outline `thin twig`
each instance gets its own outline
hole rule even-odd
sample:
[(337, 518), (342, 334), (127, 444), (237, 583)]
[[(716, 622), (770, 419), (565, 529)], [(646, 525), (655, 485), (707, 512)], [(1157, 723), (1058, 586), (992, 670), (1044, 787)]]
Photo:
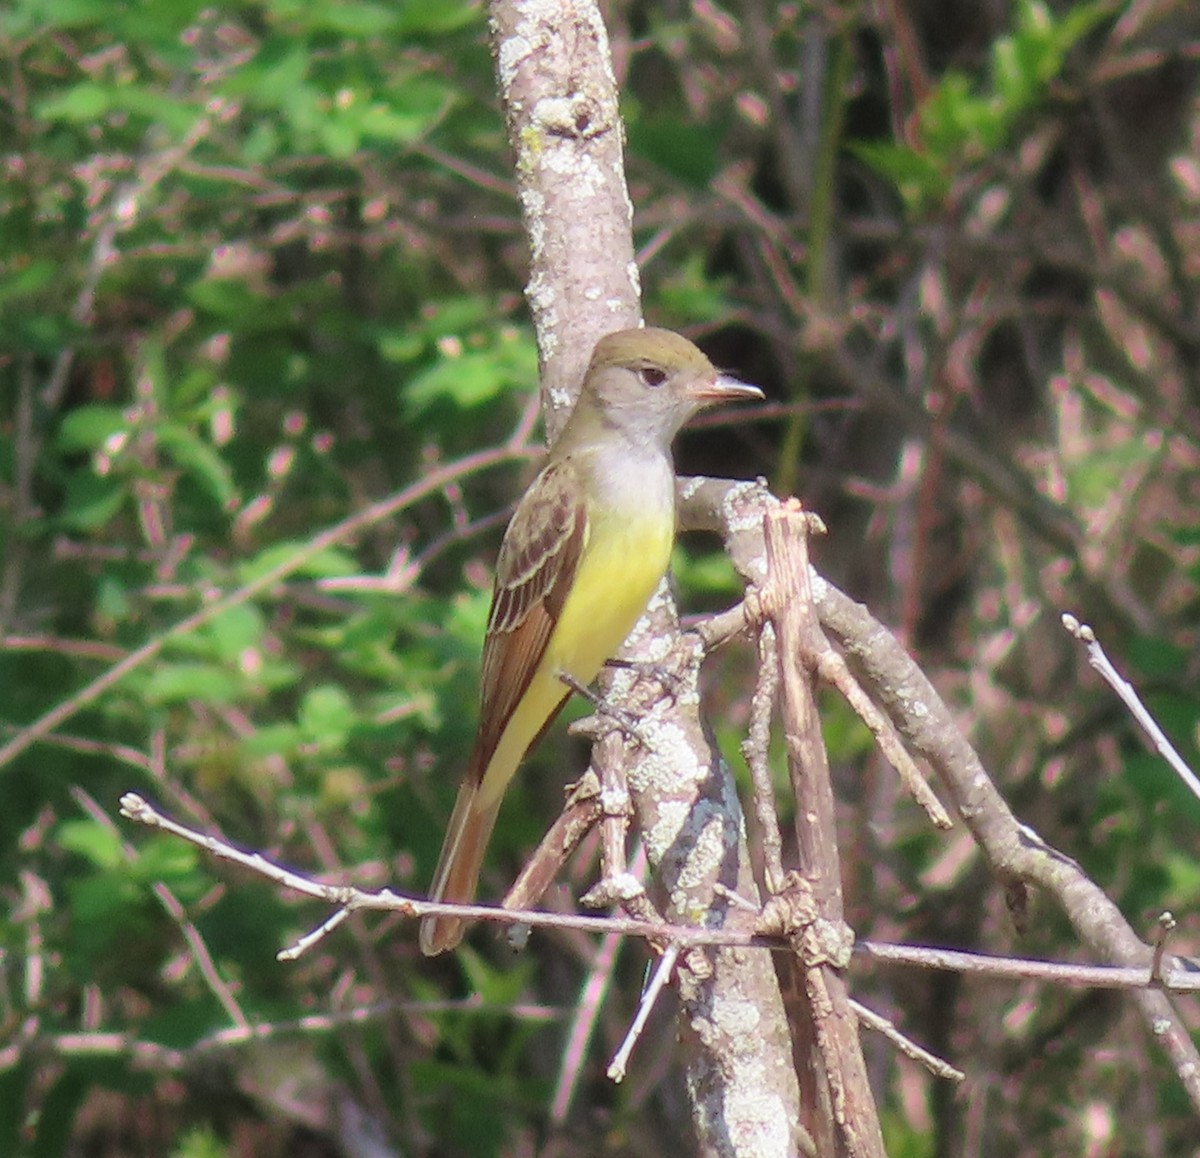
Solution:
[(1194, 795), (1200, 800), (1200, 780), (1179, 754), (1142, 702), (1132, 685), (1117, 672), (1095, 636), (1093, 629), (1069, 613), (1063, 613), (1061, 618), (1064, 628), (1086, 647), (1088, 662), (1110, 686), (1144, 731), (1155, 749), (1167, 762)]
[(127, 653), (126, 648), (94, 640), (81, 640), (43, 635), (8, 635), (0, 638), (0, 651), (42, 651), (110, 662), (121, 660)]
[(759, 827), (767, 890), (774, 895), (783, 888), (782, 844), (774, 789), (769, 761), (771, 722), (779, 689), (779, 672), (774, 625), (765, 621), (759, 629), (758, 646), (758, 676), (752, 699), (746, 738), (742, 748), (752, 780), (755, 814)]
[(1167, 944), (1170, 934), (1177, 926), (1177, 922), (1170, 912), (1164, 911), (1160, 916), (1156, 924), (1153, 940), (1154, 951), (1150, 971), (1151, 980), (1155, 983), (1162, 983), (1162, 967)]
[(951, 819), (904, 745), (894, 724), (871, 700), (851, 672), (844, 659), (830, 646), (826, 645), (816, 659), (818, 673), (821, 679), (835, 686), (872, 733), (882, 753), (897, 773), (913, 800), (922, 807), (935, 827), (946, 830), (952, 827)]
[(306, 1015), (293, 1020), (229, 1026), (204, 1036), (185, 1049), (173, 1048), (121, 1031), (72, 1032), (20, 1038), (0, 1050), (0, 1074), (10, 1070), (30, 1053), (59, 1056), (127, 1056), (139, 1066), (165, 1072), (177, 1072), (193, 1065), (199, 1056), (238, 1049), (252, 1044), (289, 1035), (324, 1034), (352, 1025), (363, 1025), (400, 1014), (418, 1018), (445, 1013), (501, 1014), (514, 1019), (541, 1023), (561, 1021), (568, 1011), (554, 1006), (484, 1002), (477, 994), (463, 999), (388, 1001), (354, 1007), (348, 1010)]
[(965, 1073), (921, 1047), (897, 1029), (891, 1021), (851, 998), (850, 1006), (863, 1024), (882, 1034), (898, 1050), (907, 1057), (925, 1066), (934, 1076), (958, 1082), (965, 1080)]
[[(133, 792), (122, 797), (122, 814), (150, 827), (159, 828), (287, 888), (339, 907), (393, 912), (412, 919), (428, 915), (455, 915), (467, 919), (643, 937), (685, 948), (707, 945), (730, 946), (794, 953), (793, 945), (782, 940), (725, 929), (665, 924), (620, 917), (602, 917), (427, 902), (386, 890), (370, 893), (347, 886), (323, 884), (270, 862), (259, 854), (245, 853), (218, 839), (190, 829), (167, 818)], [(1037, 980), (1066, 985), (1113, 989), (1161, 988), (1173, 992), (1200, 992), (1200, 965), (1187, 958), (1172, 958), (1175, 967), (1155, 983), (1146, 968), (1079, 964), (1001, 957), (936, 948), (856, 941), (853, 955), (893, 964), (1015, 980)]]
[(788, 754), (788, 768), (796, 803), (794, 822), (804, 890), (797, 888), (779, 898), (795, 905), (797, 955), (790, 967), (799, 974), (807, 1002), (800, 1003), (799, 1034), (808, 1074), (816, 1080), (801, 1084), (802, 1097), (811, 1098), (808, 1126), (819, 1148), (854, 1158), (883, 1158), (886, 1150), (860, 1044), (850, 1013), (846, 980), (837, 964), (853, 935), (845, 924), (832, 785), (813, 687), (818, 659), (830, 647), (816, 618), (807, 543), (810, 522), (798, 501), (792, 499), (763, 514), (767, 575), (759, 591), (763, 611), (775, 626), (780, 688), (780, 711)]
[(636, 1015), (622, 1044), (619, 1048), (606, 1072), (607, 1076), (615, 1083), (622, 1081), (626, 1072), (628, 1060), (663, 987), (670, 977), (680, 952), (680, 946), (673, 944), (666, 949), (658, 963), (649, 984), (643, 992)]
[(603, 938), (596, 950), (565, 1038), (558, 1078), (550, 1110), (550, 1120), (557, 1127), (566, 1123), (572, 1099), (582, 1071), (589, 1043), (594, 1032), (600, 1009), (611, 986), (621, 941), (618, 935), (610, 933)]
[[(250, 1023), (232, 991), (223, 978), (198, 928), (188, 917), (183, 905), (169, 888), (163, 882), (155, 882), (151, 889), (164, 909), (180, 930), (203, 980), (235, 1026), (246, 1027)], [(82, 810), (97, 824), (118, 838), (123, 856), (132, 864), (138, 860), (139, 854), (134, 846), (120, 838), (118, 830), (110, 817), (87, 792), (76, 786), (71, 789), (71, 795)]]
[(1200, 992), (1200, 963), (1190, 958), (1174, 958), (1175, 968), (1157, 983), (1147, 968), (1066, 963), (1003, 957), (938, 948), (859, 941), (854, 945), (854, 955), (892, 964), (1010, 980), (1034, 980), (1067, 986), (1122, 990), (1136, 990), (1159, 988), (1172, 992)]

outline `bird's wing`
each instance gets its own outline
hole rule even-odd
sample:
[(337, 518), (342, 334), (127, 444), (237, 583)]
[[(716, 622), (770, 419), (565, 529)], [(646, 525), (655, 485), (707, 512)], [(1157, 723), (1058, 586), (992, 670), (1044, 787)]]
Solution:
[(588, 536), (587, 509), (580, 481), (568, 458), (548, 465), (542, 470), (523, 497), (507, 529), (498, 558), (494, 592), (482, 657), (480, 721), (471, 771), (482, 777), (511, 717), (534, 676), (572, 586)]

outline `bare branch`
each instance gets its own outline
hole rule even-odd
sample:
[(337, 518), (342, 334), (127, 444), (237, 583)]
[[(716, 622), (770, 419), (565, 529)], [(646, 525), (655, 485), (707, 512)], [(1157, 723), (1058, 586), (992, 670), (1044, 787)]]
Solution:
[(833, 1133), (835, 1152), (863, 1158), (882, 1158), (886, 1153), (845, 981), (838, 969), (845, 932), (832, 788), (813, 690), (813, 678), (823, 642), (813, 605), (807, 549), (807, 521), (799, 504), (793, 499), (763, 514), (767, 574), (760, 595), (764, 614), (769, 615), (775, 628), (783, 725), (793, 790), (796, 796), (795, 822), (801, 869), (811, 893), (813, 917), (794, 931), (808, 1004), (799, 1011), (807, 1031), (808, 1067), (815, 1076), (822, 1104), (828, 1098), (833, 1125), (822, 1116), (810, 1129), (819, 1146)]
[(965, 1080), (965, 1073), (929, 1052), (925, 1050), (899, 1031), (891, 1021), (851, 998), (850, 1006), (863, 1024), (880, 1033), (905, 1056), (925, 1066), (934, 1076), (958, 1082)]
[(1193, 794), (1200, 800), (1200, 780), (1183, 759), (1141, 700), (1133, 686), (1121, 676), (1109, 659), (1090, 626), (1082, 623), (1070, 613), (1064, 613), (1061, 618), (1064, 628), (1076, 639), (1086, 646), (1088, 662), (1109, 685), (1146, 734), (1155, 750), (1162, 756)]
[(663, 954), (656, 967), (650, 982), (644, 990), (634, 1019), (626, 1036), (606, 1072), (607, 1076), (615, 1083), (622, 1081), (625, 1075), (628, 1060), (664, 985), (670, 977), (679, 956), (679, 945), (671, 945)]
[[(1111, 899), (1068, 857), (1046, 845), (1037, 834), (1017, 821), (944, 702), (895, 637), (861, 606), (818, 575), (812, 587), (820, 623), (865, 678), (868, 688), (892, 719), (910, 749), (931, 763), (948, 797), (982, 851), (993, 873), (1004, 883), (1037, 884), (1056, 899), (1086, 946), (1112, 964), (1137, 969), (1148, 978), (1153, 950), (1139, 938)], [(763, 486), (707, 480), (686, 480), (681, 485), (683, 525), (722, 532), (739, 574), (759, 583), (766, 567), (765, 545), (753, 524), (779, 503)], [(1166, 994), (1140, 985), (1134, 996), (1150, 1033), (1167, 1054), (1196, 1111), (1200, 1113), (1200, 1052)]]

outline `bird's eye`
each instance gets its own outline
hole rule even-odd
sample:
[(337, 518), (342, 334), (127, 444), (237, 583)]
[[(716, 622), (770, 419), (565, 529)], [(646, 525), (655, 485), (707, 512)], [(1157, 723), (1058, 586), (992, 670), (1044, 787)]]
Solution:
[(668, 375), (662, 368), (654, 366), (645, 366), (640, 371), (640, 376), (645, 385), (652, 387), (657, 387), (662, 385), (666, 380)]

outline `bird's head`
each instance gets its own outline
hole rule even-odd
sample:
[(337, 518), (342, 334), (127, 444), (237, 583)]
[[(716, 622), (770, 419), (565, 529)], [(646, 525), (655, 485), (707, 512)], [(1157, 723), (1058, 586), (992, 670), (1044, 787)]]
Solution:
[(595, 416), (605, 428), (617, 430), (635, 441), (667, 446), (686, 421), (700, 409), (728, 401), (762, 399), (762, 391), (717, 370), (699, 347), (677, 333), (657, 328), (619, 330), (600, 339), (595, 348), (580, 393), (577, 410)]

